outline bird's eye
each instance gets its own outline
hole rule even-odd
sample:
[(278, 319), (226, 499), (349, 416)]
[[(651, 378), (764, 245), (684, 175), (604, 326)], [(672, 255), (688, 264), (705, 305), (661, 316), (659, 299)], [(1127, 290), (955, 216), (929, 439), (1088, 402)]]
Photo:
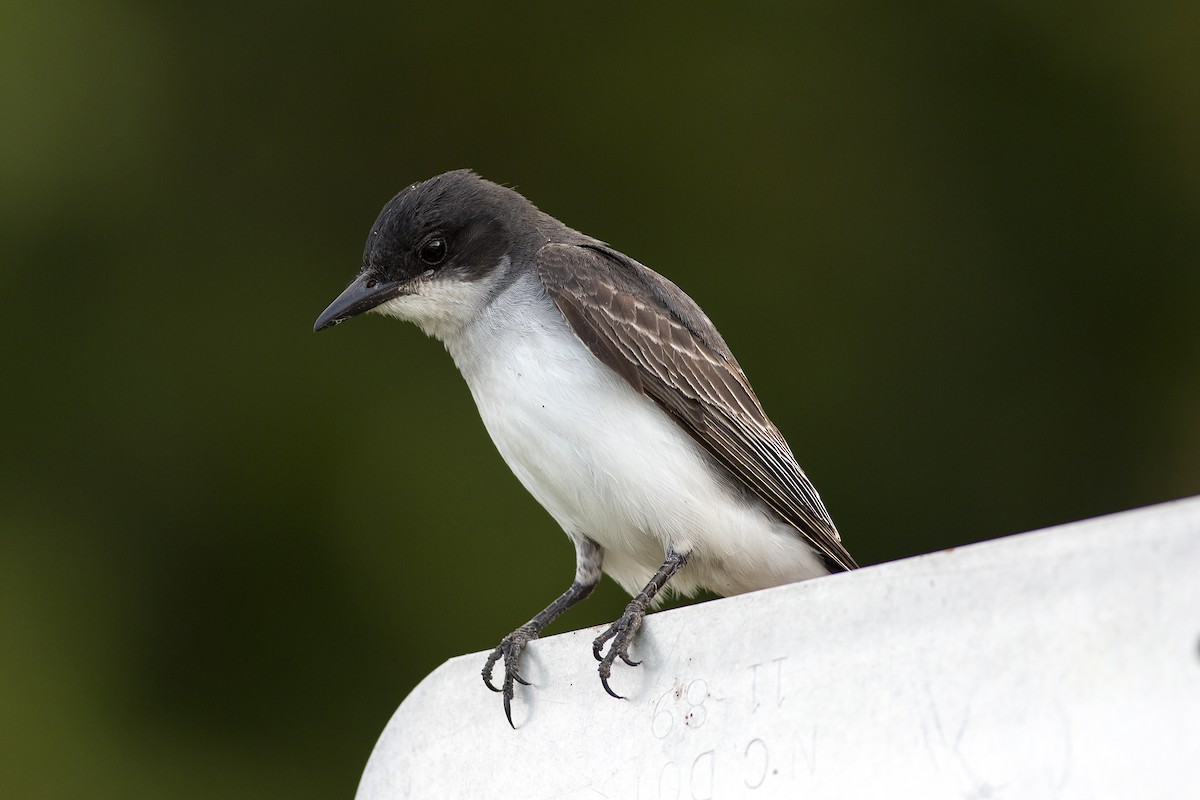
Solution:
[(420, 248), (419, 255), (422, 261), (431, 266), (435, 266), (442, 262), (446, 256), (448, 248), (445, 238), (439, 237), (434, 237), (425, 242)]

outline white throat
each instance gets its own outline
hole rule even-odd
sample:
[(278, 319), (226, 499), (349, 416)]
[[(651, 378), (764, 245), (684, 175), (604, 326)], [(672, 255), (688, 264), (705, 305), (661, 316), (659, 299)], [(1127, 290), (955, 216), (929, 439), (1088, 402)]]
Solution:
[(411, 287), (411, 293), (399, 296), (376, 307), (373, 311), (416, 324), (425, 333), (446, 343), (449, 349), (451, 341), (459, 337), (465, 328), (478, 321), (497, 295), (495, 286), (508, 279), (512, 261), (506, 254), (489, 274), (476, 280), (460, 280), (453, 276), (443, 277), (431, 271), (415, 280)]

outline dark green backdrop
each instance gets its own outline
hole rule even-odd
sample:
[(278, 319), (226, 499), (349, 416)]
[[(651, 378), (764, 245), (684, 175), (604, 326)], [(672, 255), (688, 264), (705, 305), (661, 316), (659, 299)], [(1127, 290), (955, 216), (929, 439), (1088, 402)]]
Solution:
[[(363, 238), (380, 205), (407, 183), (462, 165), (520, 189), (547, 211), (642, 260), (688, 289), (720, 327), (823, 495), (851, 551), (868, 564), (1200, 492), (1200, 15), (1195, 2), (814, 2), (783, 10), (488, 4), (161, 2), (10, 2), (0, 14), (0, 411), (0, 753), (0, 795), (7, 797), (348, 798), (376, 735), (414, 683), (448, 657), (489, 647), (567, 585), (573, 551), (497, 457), (449, 357), (412, 327), (372, 317), (315, 337), (311, 322), (357, 270)], [(618, 614), (624, 599), (610, 584), (557, 628), (596, 624)], [(501, 715), (498, 698), (471, 684), (483, 714)]]

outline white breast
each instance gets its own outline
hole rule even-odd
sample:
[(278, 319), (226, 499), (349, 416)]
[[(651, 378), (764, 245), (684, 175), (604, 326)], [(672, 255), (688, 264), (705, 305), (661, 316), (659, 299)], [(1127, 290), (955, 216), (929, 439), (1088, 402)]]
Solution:
[(487, 430), (515, 475), (569, 535), (586, 535), (604, 547), (604, 570), (632, 595), (640, 590), (663, 561), (668, 547), (690, 554), (689, 565), (670, 582), (673, 589), (687, 594), (704, 587), (725, 595), (826, 574), (823, 567), (795, 531), (732, 483), (680, 426), (586, 350), (532, 274), (519, 278), (500, 298), (479, 309), (469, 323), (441, 336), (467, 381)]

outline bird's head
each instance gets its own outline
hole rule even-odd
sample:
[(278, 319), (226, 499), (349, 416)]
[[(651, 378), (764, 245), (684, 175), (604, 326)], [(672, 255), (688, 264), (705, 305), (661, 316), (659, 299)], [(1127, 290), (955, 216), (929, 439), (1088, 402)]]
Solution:
[(314, 332), (332, 327), (356, 315), (376, 311), (416, 323), (428, 333), (443, 338), (466, 322), (484, 305), (500, 274), (508, 270), (517, 251), (534, 246), (541, 213), (516, 192), (493, 183), (467, 170), (457, 170), (409, 186), (386, 203), (368, 234), (359, 274), (316, 320)]

